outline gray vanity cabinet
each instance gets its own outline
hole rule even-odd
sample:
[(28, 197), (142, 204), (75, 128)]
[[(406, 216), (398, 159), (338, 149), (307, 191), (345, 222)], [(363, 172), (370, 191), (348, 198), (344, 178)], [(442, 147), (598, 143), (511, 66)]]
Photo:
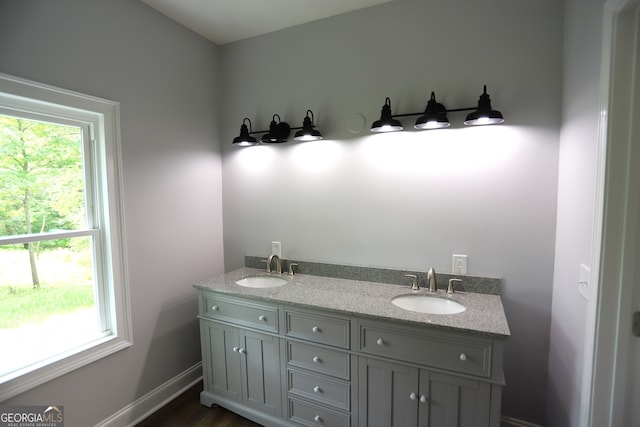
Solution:
[(359, 324), (358, 348), (363, 356), (359, 357), (359, 426), (366, 427), (401, 426), (406, 427), (497, 427), (499, 423), (499, 405), (501, 394), (501, 368), (494, 376), (494, 344), (490, 338), (474, 337), (452, 333), (435, 332), (408, 326), (362, 320)]
[(202, 302), (208, 309), (204, 310), (205, 316), (200, 317), (201, 340), (203, 359), (204, 390), (219, 399), (237, 403), (249, 408), (271, 416), (280, 417), (282, 413), (280, 338), (274, 335), (247, 329), (245, 325), (255, 324), (258, 329), (277, 329), (277, 307), (250, 303), (242, 304), (242, 310), (237, 310), (238, 300), (212, 295), (205, 295)]
[(359, 387), (360, 391), (359, 406), (359, 418), (361, 427), (390, 426), (418, 426), (418, 401), (416, 396), (419, 391), (419, 369), (407, 366), (364, 357), (359, 357)]
[(500, 423), (500, 403), (504, 380), (502, 370), (503, 338), (401, 322), (332, 311), (295, 306), (205, 290), (199, 293), (204, 390), (201, 394), (201, 403), (208, 406), (217, 403), (265, 426), (386, 427), (498, 427)]
[(361, 357), (359, 361), (359, 377), (360, 399), (359, 405), (360, 425), (371, 427), (401, 426), (446, 427), (489, 426), (490, 384), (468, 379), (434, 372), (405, 365)]
[(350, 321), (348, 317), (325, 314), (298, 309), (285, 308), (286, 366), (287, 374), (287, 408), (289, 420), (297, 424), (312, 426), (350, 427), (352, 417), (351, 410), (352, 394), (356, 391), (351, 387), (352, 371), (352, 359), (356, 358), (350, 355)]

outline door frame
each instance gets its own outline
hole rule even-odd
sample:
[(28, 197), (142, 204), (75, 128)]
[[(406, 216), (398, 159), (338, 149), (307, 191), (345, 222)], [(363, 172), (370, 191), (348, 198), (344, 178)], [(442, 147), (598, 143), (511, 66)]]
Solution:
[(640, 41), (640, 0), (609, 0), (605, 3), (602, 45), (601, 92), (601, 112), (599, 121), (595, 224), (592, 254), (596, 266), (592, 271), (590, 293), (587, 308), (582, 391), (581, 396), (580, 425), (584, 427), (617, 426), (622, 424), (630, 400), (626, 388), (626, 375), (630, 366), (628, 358), (632, 337), (631, 333), (632, 299), (636, 272), (637, 246), (640, 211), (640, 192), (631, 184), (640, 182), (640, 169), (632, 166), (640, 163), (640, 149), (632, 144), (633, 139), (640, 140), (640, 129), (632, 123), (640, 118), (640, 101), (633, 101), (640, 96), (640, 81), (636, 80), (637, 69), (640, 65), (638, 50)]

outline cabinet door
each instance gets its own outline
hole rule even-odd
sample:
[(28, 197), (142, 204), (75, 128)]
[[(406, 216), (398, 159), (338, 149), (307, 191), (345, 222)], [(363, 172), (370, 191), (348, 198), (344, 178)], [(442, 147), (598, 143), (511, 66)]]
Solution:
[(281, 415), (282, 399), (280, 369), (280, 349), (279, 338), (249, 331), (242, 331), (242, 347), (241, 355), (243, 359), (242, 382), (247, 405), (258, 410), (274, 415)]
[(242, 401), (242, 386), (241, 379), (242, 361), (238, 350), (240, 347), (240, 341), (239, 330), (236, 328), (207, 321), (200, 321), (204, 336), (203, 351), (207, 353), (205, 358), (206, 364), (202, 365), (207, 379), (205, 383), (207, 390), (233, 400)]
[(490, 385), (487, 383), (455, 376), (420, 370), (420, 393), (419, 418), (421, 427), (489, 427), (490, 411)]
[(388, 427), (392, 426), (403, 427), (417, 426), (418, 419), (419, 385), (419, 370), (412, 367), (360, 357), (359, 362), (359, 426), (364, 427)]

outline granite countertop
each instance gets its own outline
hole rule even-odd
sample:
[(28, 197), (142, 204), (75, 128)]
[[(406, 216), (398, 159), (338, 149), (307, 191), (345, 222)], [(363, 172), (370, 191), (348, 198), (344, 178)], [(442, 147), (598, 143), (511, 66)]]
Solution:
[[(319, 308), (344, 314), (350, 314), (384, 320), (390, 320), (416, 325), (503, 338), (507, 338), (510, 334), (500, 295), (466, 292), (459, 292), (448, 294), (440, 288), (435, 294), (423, 288), (412, 292), (409, 286), (299, 274), (293, 276), (272, 274), (289, 281), (286, 285), (273, 288), (250, 288), (237, 285), (235, 281), (249, 276), (268, 275), (264, 270), (246, 267), (194, 284), (195, 288), (275, 303), (310, 308)], [(392, 297), (413, 293), (422, 293), (426, 295), (454, 300), (464, 305), (467, 310), (456, 314), (427, 314), (409, 311), (395, 306), (391, 302)]]

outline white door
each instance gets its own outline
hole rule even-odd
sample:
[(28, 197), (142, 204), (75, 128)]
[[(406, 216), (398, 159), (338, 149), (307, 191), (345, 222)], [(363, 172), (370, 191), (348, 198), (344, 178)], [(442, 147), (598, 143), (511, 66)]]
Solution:
[(608, 0), (605, 7), (604, 72), (606, 96), (603, 110), (606, 152), (599, 155), (606, 160), (606, 171), (599, 165), (599, 195), (603, 204), (601, 241), (594, 242), (600, 259), (597, 275), (598, 287), (593, 287), (589, 304), (589, 316), (586, 340), (593, 339), (586, 347), (585, 379), (587, 383), (583, 386), (582, 427), (640, 427), (640, 338), (634, 335), (632, 325), (633, 313), (640, 310), (640, 0)]
[[(627, 361), (627, 365), (629, 372), (629, 384), (625, 398), (626, 413), (628, 418), (624, 425), (640, 427), (640, 370), (640, 314), (640, 209), (636, 209), (636, 224), (635, 269), (632, 288), (631, 308), (630, 312), (631, 318), (626, 320), (632, 324), (632, 330), (628, 338), (629, 355)], [(634, 68), (635, 72), (632, 114), (631, 133), (632, 144), (640, 145), (640, 7), (636, 7), (633, 27), (635, 30), (635, 55)], [(636, 191), (636, 201), (640, 200), (640, 174), (636, 173), (632, 175), (634, 179), (629, 186)], [(635, 155), (632, 159), (634, 163), (631, 169), (638, 169), (639, 156)]]

